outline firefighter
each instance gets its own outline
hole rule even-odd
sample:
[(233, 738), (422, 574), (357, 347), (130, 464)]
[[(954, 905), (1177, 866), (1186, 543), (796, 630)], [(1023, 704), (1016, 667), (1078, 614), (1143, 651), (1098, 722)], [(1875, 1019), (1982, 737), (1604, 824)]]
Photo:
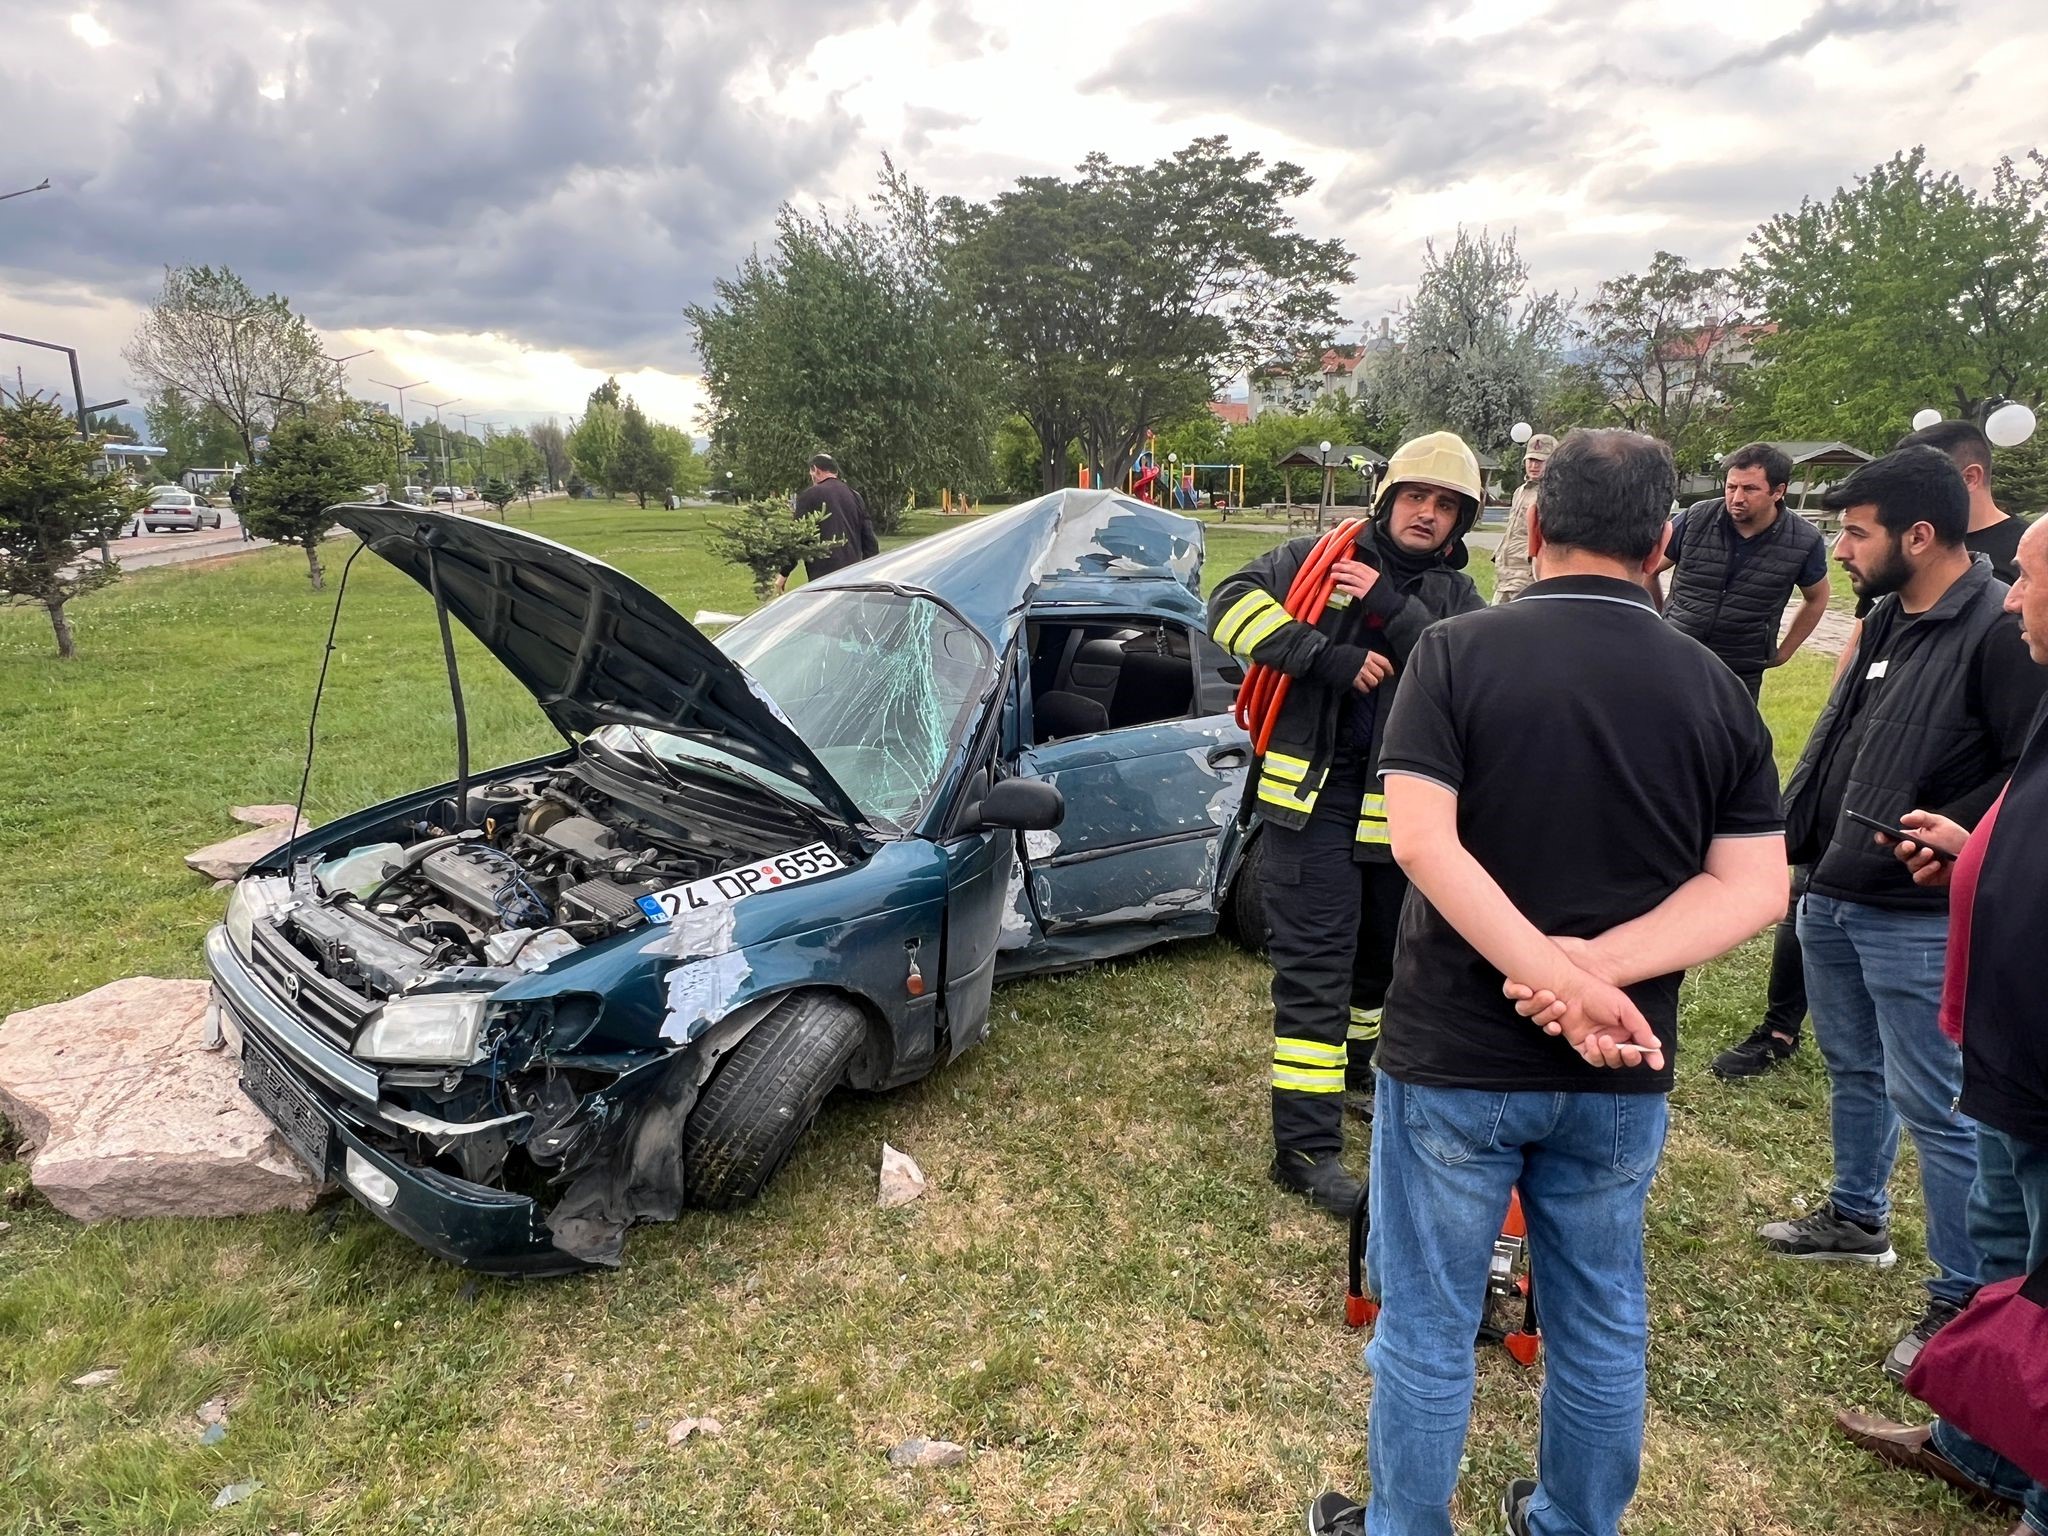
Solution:
[(1371, 1062), (1407, 880), (1392, 858), (1377, 763), (1379, 734), (1409, 650), (1431, 623), (1485, 606), (1465, 566), (1464, 537), (1477, 519), (1482, 491), (1478, 459), (1458, 436), (1438, 431), (1407, 442), (1393, 455), (1369, 520), (1334, 571), (1335, 587), (1321, 620), (1312, 626), (1289, 618), (1282, 601), (1318, 539), (1303, 535), (1252, 561), (1220, 585), (1208, 605), (1212, 635), (1238, 660), (1271, 666), (1293, 679), (1256, 775), (1255, 804), (1262, 818), (1261, 874), (1273, 967), (1274, 1039), (1271, 1074), (1275, 1181), (1333, 1215), (1348, 1218), (1362, 1188), (1341, 1164), (1345, 1100), (1370, 1114)]

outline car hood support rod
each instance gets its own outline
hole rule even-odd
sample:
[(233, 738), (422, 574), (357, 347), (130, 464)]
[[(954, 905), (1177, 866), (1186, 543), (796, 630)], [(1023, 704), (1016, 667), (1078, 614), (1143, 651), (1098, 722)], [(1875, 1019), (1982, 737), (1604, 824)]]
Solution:
[(426, 542), (429, 586), (435, 605), (451, 692), (457, 743), (457, 775), (453, 827), (460, 832), (466, 825), (470, 773), (469, 748), (465, 706), (446, 599), (439, 580), (437, 547), (430, 537)]
[(291, 839), (295, 841), (302, 835), (304, 828), (304, 809), (315, 753), (317, 722), (341, 612), (351, 572), (356, 559), (367, 546), (360, 542), (345, 562), (337, 588), (335, 601), (309, 716), (306, 754), (290, 832)]

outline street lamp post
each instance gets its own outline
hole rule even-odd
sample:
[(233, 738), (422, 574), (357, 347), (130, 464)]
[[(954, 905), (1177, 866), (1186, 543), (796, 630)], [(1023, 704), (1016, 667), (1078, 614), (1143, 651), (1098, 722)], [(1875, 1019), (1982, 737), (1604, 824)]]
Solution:
[(1333, 473), (1328, 460), (1334, 444), (1328, 439), (1320, 441), (1319, 450), (1322, 472), (1322, 487), (1317, 516), (1317, 527), (1319, 534), (1324, 528), (1333, 497)]
[[(441, 419), (441, 410), (457, 403), (464, 397), (454, 397), (449, 400), (437, 403), (427, 402), (434, 411), (437, 435), (439, 442), (443, 485), (449, 485), (448, 453), (445, 432)], [(451, 487), (451, 509), (454, 504)]]
[(423, 388), (429, 381), (418, 381), (402, 385), (371, 379), (370, 383), (396, 391), (398, 401), (398, 433), (394, 440), (394, 467), (402, 485), (406, 479), (402, 450), (399, 445), (407, 429), (404, 401), (407, 391)]
[(51, 190), (51, 182), (46, 176), (40, 184), (4, 194), (0, 194), (0, 201), (3, 201), (37, 192)]

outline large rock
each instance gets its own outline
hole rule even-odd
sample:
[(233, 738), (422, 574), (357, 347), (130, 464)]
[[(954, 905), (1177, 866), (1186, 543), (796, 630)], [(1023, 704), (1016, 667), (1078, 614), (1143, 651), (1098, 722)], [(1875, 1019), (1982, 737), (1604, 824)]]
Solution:
[(218, 1216), (307, 1209), (321, 1190), (238, 1087), (239, 1063), (233, 1050), (209, 1052), (202, 1047), (210, 987), (202, 981), (132, 978), (108, 984), (78, 998), (12, 1014), (0, 1023), (0, 1112), (22, 1133), (31, 1151), (30, 1179), (58, 1210), (85, 1222), (121, 1217)]
[(287, 805), (232, 806), (229, 813), (235, 820), (252, 825), (256, 829), (197, 850), (185, 856), (187, 866), (218, 881), (239, 880), (256, 861), (281, 846), (305, 826), (295, 818), (294, 807)]

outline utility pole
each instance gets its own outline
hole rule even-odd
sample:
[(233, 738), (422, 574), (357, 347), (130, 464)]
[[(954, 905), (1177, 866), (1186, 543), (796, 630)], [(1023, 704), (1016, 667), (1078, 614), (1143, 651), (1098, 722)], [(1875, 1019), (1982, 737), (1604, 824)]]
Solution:
[(429, 381), (419, 381), (402, 385), (371, 379), (372, 384), (395, 391), (398, 399), (398, 433), (394, 440), (394, 466), (397, 472), (399, 484), (403, 486), (408, 481), (400, 445), (407, 430), (404, 401), (407, 391), (423, 388)]
[[(464, 397), (454, 397), (438, 404), (427, 402), (435, 413), (436, 430), (439, 441), (443, 485), (449, 485), (448, 454), (445, 432), (441, 420), (441, 410), (459, 402)], [(451, 495), (451, 509), (454, 503)]]

